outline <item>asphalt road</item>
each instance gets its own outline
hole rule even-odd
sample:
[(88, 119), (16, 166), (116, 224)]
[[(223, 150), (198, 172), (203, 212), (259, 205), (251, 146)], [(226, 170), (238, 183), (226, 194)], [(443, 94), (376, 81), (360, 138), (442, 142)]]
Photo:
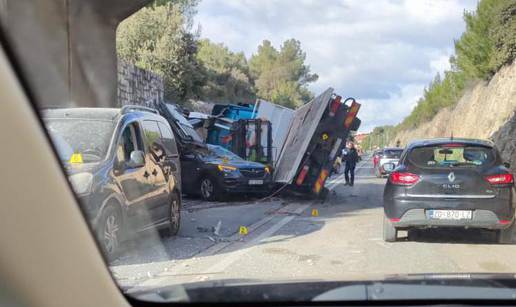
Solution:
[[(144, 288), (165, 286), (178, 283), (230, 279), (242, 279), (266, 281), (275, 280), (328, 279), (336, 280), (382, 278), (387, 275), (437, 273), (471, 273), (516, 272), (516, 245), (499, 245), (494, 243), (495, 236), (493, 232), (480, 230), (446, 229), (418, 231), (410, 240), (406, 237), (395, 243), (385, 243), (382, 239), (382, 196), (385, 179), (374, 178), (371, 161), (367, 159), (358, 165), (354, 187), (345, 186), (343, 177), (335, 174), (325, 185), (332, 190), (326, 202), (275, 198), (265, 201), (252, 200), (208, 203), (197, 200), (185, 200), (180, 234), (172, 238), (164, 238), (157, 233), (151, 232), (128, 244), (123, 256), (111, 264), (111, 270), (121, 286), (129, 292)], [(240, 226), (247, 226), (248, 235), (239, 234)]]

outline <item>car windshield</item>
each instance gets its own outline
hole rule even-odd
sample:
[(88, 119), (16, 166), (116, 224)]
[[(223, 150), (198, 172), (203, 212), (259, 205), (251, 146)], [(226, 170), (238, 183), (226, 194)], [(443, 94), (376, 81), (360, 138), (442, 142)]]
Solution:
[(244, 161), (241, 157), (226, 149), (220, 146), (208, 145), (209, 152), (210, 156), (218, 158), (231, 160), (236, 161)]
[(109, 146), (115, 125), (114, 121), (104, 120), (84, 119), (68, 118), (64, 119), (60, 118), (46, 118), (45, 122), (53, 141), (55, 142), (57, 150), (61, 160), (66, 163), (70, 163), (73, 157), (81, 159), (84, 163), (91, 162), (98, 162), (102, 160), (106, 157)]
[(390, 158), (400, 158), (403, 151), (404, 150), (398, 149), (388, 149), (383, 151), (383, 156)]
[[(10, 137), (0, 145), (4, 166), (20, 168), (18, 180), (7, 173), (1, 186), (13, 184), (58, 200), (29, 206), (50, 209), (74, 193), (66, 208), (79, 207), (88, 228), (77, 222), (77, 216), (42, 216), (47, 224), (62, 226), (61, 232), (68, 234), (66, 219), (88, 230), (101, 253), (90, 255), (94, 263), (104, 263), (124, 295), (141, 300), (202, 303), (248, 303), (293, 301), (309, 304), (318, 300), (392, 300), (439, 299), (462, 299), (456, 304), (482, 295), (489, 300), (508, 296), (516, 302), (516, 97), (516, 0), (262, 0), (54, 0), (36, 1), (0, 0), (0, 132)], [(35, 164), (29, 155), (50, 161), (42, 166), (59, 163), (60, 176), (31, 171)], [(69, 250), (49, 250), (54, 256), (70, 252), (69, 260), (82, 259)], [(17, 144), (39, 137), (49, 146)], [(34, 235), (44, 241), (52, 232), (39, 228)], [(20, 225), (30, 224), (22, 216), (5, 215)], [(28, 264), (25, 256), (20, 258), (21, 266), (47, 268), (36, 262)], [(35, 123), (13, 117), (15, 113), (36, 117)], [(94, 241), (84, 236), (66, 241), (89, 244)], [(9, 208), (16, 208), (26, 195), (17, 195)], [(23, 95), (31, 104), (10, 105)], [(42, 248), (29, 246), (38, 260)], [(65, 271), (74, 272), (74, 267), (66, 261)], [(46, 189), (50, 181), (59, 191)], [(6, 237), (25, 234), (12, 231)], [(38, 130), (31, 134), (21, 128)]]
[(439, 168), (446, 167), (480, 167), (491, 164), (495, 161), (495, 154), (492, 148), (477, 146), (456, 146), (452, 147), (440, 146), (425, 146), (412, 149), (408, 155), (408, 159), (418, 166), (423, 167)]

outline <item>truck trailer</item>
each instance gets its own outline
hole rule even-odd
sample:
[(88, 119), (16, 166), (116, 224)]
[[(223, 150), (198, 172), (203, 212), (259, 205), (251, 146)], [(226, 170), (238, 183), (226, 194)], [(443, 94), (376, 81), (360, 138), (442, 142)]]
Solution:
[(324, 186), (327, 179), (331, 174), (336, 159), (346, 145), (346, 142), (352, 131), (357, 131), (361, 122), (357, 116), (360, 106), (353, 97), (343, 100), (341, 96), (334, 94), (333, 88), (329, 88), (310, 102), (295, 110), (285, 141), (281, 149), (274, 171), (274, 181), (278, 184), (285, 186), (291, 191), (318, 196), (324, 196), (328, 190)]

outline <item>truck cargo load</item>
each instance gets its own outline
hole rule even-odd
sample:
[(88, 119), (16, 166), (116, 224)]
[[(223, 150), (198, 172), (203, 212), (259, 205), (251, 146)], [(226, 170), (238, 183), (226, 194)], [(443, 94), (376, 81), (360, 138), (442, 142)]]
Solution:
[(272, 165), (273, 159), (272, 136), (272, 131), (270, 122), (266, 120), (256, 119), (240, 119), (236, 120), (222, 117), (220, 118), (213, 118), (209, 119), (209, 123), (207, 129), (207, 136), (206, 141), (208, 144), (219, 145), (236, 154), (245, 160), (263, 163)]

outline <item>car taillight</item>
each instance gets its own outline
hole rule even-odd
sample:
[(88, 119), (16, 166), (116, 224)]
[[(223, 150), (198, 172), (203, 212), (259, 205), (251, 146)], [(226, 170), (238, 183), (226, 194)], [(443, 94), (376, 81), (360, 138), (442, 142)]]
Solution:
[(389, 179), (392, 184), (399, 185), (412, 185), (418, 182), (420, 178), (418, 175), (412, 173), (404, 172), (394, 172), (390, 174)]
[(361, 105), (360, 104), (353, 101), (347, 114), (344, 122), (344, 126), (345, 128), (349, 128), (351, 125), (359, 110)]
[(512, 174), (496, 174), (498, 175), (494, 175), (486, 176), (485, 179), (486, 180), (491, 184), (495, 185), (510, 184), (514, 183), (514, 178)]

